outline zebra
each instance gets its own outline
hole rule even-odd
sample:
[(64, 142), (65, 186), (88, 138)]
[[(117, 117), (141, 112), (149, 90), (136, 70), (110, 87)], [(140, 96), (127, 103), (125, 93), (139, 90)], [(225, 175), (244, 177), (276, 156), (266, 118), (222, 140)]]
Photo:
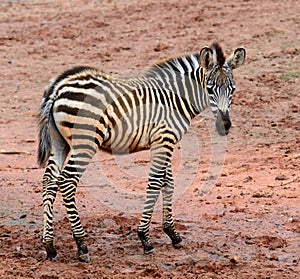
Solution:
[(43, 211), (44, 217), (42, 241), (45, 247), (48, 259), (55, 259), (58, 255), (53, 243), (53, 206), (58, 190), (61, 193), (71, 227), (73, 237), (77, 246), (77, 256), (80, 261), (89, 262), (88, 248), (85, 242), (85, 233), (81, 223), (75, 201), (75, 193), (78, 182), (96, 152), (100, 150), (119, 153), (130, 153), (142, 150), (150, 150), (150, 167), (146, 192), (146, 199), (137, 232), (145, 254), (155, 252), (149, 233), (151, 217), (160, 192), (163, 198), (163, 230), (169, 237), (175, 249), (183, 246), (183, 240), (175, 228), (172, 212), (172, 197), (174, 189), (174, 182), (171, 167), (171, 157), (175, 146), (187, 131), (193, 118), (209, 106), (215, 118), (216, 129), (221, 136), (227, 135), (231, 126), (229, 111), (231, 100), (235, 87), (232, 71), (244, 63), (246, 52), (244, 48), (238, 48), (226, 59), (219, 43), (214, 43), (209, 47), (203, 47), (200, 52), (171, 58), (157, 63), (149, 67), (139, 76), (122, 78), (109, 75), (92, 67), (79, 66), (64, 72), (49, 82), (45, 90), (39, 112), (39, 129), (38, 162), (41, 167), (46, 167), (43, 177)]

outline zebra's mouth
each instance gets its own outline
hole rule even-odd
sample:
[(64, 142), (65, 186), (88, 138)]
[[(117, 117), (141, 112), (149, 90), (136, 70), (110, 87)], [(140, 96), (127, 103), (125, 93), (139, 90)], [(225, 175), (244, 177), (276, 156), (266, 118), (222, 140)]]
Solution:
[(229, 112), (227, 110), (226, 113), (223, 113), (223, 112), (219, 110), (217, 114), (216, 124), (216, 128), (220, 136), (226, 136), (229, 132), (231, 125), (231, 121), (229, 116)]
[(224, 129), (224, 125), (222, 123), (221, 125), (216, 123), (217, 130), (220, 136), (224, 136), (228, 135), (229, 131), (229, 129)]

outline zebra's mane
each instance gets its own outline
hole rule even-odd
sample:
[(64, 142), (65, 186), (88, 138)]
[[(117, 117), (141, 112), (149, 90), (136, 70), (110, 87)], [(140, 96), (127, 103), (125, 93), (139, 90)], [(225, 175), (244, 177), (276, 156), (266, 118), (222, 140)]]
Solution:
[(221, 69), (225, 62), (225, 57), (223, 51), (221, 47), (218, 42), (217, 44), (216, 42), (214, 43), (209, 47), (213, 50), (215, 59), (215, 64), (218, 64)]
[[(159, 61), (148, 68), (146, 69), (145, 74), (147, 76), (153, 76), (159, 71), (166, 68), (171, 69), (177, 72), (177, 71), (182, 73), (183, 71), (186, 72), (192, 71), (200, 67), (199, 60), (199, 53), (195, 53), (197, 54), (190, 54), (171, 58)], [(210, 46), (210, 48), (214, 54), (214, 63), (219, 65), (220, 66), (221, 70), (226, 60), (224, 53), (219, 43), (215, 42)]]
[(190, 72), (200, 67), (199, 60), (199, 53), (195, 53), (197, 54), (192, 54), (175, 57), (159, 61), (148, 68), (146, 69), (145, 74), (146, 77), (152, 76), (156, 74), (160, 71), (164, 69), (172, 70), (176, 72)]

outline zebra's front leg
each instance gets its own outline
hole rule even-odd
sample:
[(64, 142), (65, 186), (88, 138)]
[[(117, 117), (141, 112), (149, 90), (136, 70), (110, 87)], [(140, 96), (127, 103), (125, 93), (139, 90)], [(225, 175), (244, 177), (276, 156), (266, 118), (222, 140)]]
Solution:
[(67, 212), (68, 218), (70, 223), (73, 236), (77, 246), (77, 256), (80, 261), (85, 262), (89, 262), (89, 258), (88, 249), (84, 241), (85, 233), (80, 220), (76, 205), (75, 197), (76, 187), (79, 179), (75, 177), (66, 175), (67, 174), (63, 172), (59, 179), (59, 183), (60, 189)]
[[(163, 184), (165, 179), (167, 162), (169, 158), (164, 150), (161, 151), (159, 148), (153, 148), (151, 151), (151, 163), (149, 177), (146, 194), (146, 200), (145, 204), (144, 209), (138, 230), (138, 235), (143, 245), (145, 254), (150, 254), (156, 252), (152, 244), (149, 231), (152, 214)], [(161, 160), (157, 160), (158, 157)]]
[(42, 242), (46, 250), (47, 255), (47, 259), (54, 259), (58, 257), (58, 255), (53, 243), (53, 206), (56, 196), (58, 188), (57, 181), (54, 174), (52, 172), (55, 167), (51, 166), (48, 166), (43, 177), (43, 194), (44, 220), (43, 231)]
[(163, 204), (163, 229), (165, 233), (169, 236), (172, 242), (172, 244), (175, 248), (179, 248), (183, 246), (183, 241), (179, 234), (176, 230), (174, 224), (172, 213), (172, 201), (174, 189), (174, 182), (171, 168), (168, 168), (166, 174), (165, 183), (163, 187), (162, 186)]

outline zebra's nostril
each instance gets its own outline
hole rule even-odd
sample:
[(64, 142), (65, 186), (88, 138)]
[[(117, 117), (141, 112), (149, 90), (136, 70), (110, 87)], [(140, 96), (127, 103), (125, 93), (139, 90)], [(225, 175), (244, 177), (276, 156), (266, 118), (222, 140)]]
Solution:
[(229, 130), (231, 127), (231, 122), (228, 118), (228, 120), (223, 121), (224, 127), (226, 131), (230, 131)]

